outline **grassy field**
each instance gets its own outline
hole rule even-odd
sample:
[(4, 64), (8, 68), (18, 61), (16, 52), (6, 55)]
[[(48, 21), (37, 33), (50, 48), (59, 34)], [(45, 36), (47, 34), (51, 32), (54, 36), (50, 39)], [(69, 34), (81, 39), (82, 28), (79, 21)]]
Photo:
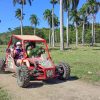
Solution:
[[(89, 81), (96, 82), (100, 82), (100, 44), (96, 45), (98, 46), (92, 47), (86, 46), (82, 47), (84, 46), (80, 46), (77, 48), (75, 48), (75, 45), (71, 45), (71, 47), (70, 48), (63, 51), (64, 52), (59, 51), (59, 48), (50, 48), (50, 51), (52, 58), (56, 64), (61, 61), (68, 63), (71, 67), (71, 76), (74, 76), (80, 78), (78, 79), (83, 79)], [(0, 46), (0, 57), (4, 57), (5, 49), (6, 46)]]
[[(11, 100), (11, 99), (8, 95), (6, 91), (7, 90), (4, 90), (1, 86), (0, 89), (0, 100)], [(4, 58), (5, 53), (6, 49), (5, 51), (6, 47), (5, 45), (1, 46), (0, 47), (0, 58)]]
[(81, 79), (92, 82), (100, 82), (100, 45), (93, 47), (86, 46), (84, 47), (80, 46), (77, 48), (76, 48), (73, 46), (71, 46), (71, 48), (67, 50), (65, 50), (62, 52), (58, 50), (57, 49), (56, 47), (54, 51), (54, 49), (52, 50), (51, 48), (51, 55), (53, 59), (56, 64), (61, 61), (63, 61), (67, 63), (71, 66), (71, 76), (74, 76), (79, 78), (80, 79)]

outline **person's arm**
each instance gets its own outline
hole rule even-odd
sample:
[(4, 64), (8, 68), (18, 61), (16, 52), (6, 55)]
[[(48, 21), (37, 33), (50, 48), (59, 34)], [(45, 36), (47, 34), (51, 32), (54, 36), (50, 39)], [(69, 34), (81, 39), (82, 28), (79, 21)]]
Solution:
[(17, 53), (16, 49), (15, 51), (14, 49), (13, 57), (15, 57)]

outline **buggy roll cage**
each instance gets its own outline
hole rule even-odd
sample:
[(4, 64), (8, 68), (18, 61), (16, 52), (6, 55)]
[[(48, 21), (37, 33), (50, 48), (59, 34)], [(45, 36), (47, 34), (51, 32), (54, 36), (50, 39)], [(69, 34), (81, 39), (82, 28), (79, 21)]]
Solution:
[(25, 42), (42, 42), (46, 47), (46, 49), (45, 49), (48, 54), (48, 56), (51, 60), (50, 54), (48, 50), (48, 46), (45, 39), (39, 37), (35, 35), (12, 35), (9, 42), (8, 43), (8, 49), (12, 43), (13, 38), (17, 39), (21, 41), (22, 41), (22, 47), (24, 51), (25, 52), (26, 52), (25, 49)]

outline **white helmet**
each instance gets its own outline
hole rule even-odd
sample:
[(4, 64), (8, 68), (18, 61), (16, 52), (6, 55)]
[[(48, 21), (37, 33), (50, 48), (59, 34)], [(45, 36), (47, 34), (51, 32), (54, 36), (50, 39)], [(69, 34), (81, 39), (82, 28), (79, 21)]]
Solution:
[(17, 42), (16, 45), (17, 47), (17, 45), (21, 45), (21, 42)]

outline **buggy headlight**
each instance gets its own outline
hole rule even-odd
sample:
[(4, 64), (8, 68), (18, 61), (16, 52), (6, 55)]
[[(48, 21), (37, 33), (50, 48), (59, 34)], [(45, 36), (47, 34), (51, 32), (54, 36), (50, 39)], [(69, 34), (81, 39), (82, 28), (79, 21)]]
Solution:
[(53, 70), (47, 70), (46, 73), (47, 77), (52, 77), (53, 75)]

